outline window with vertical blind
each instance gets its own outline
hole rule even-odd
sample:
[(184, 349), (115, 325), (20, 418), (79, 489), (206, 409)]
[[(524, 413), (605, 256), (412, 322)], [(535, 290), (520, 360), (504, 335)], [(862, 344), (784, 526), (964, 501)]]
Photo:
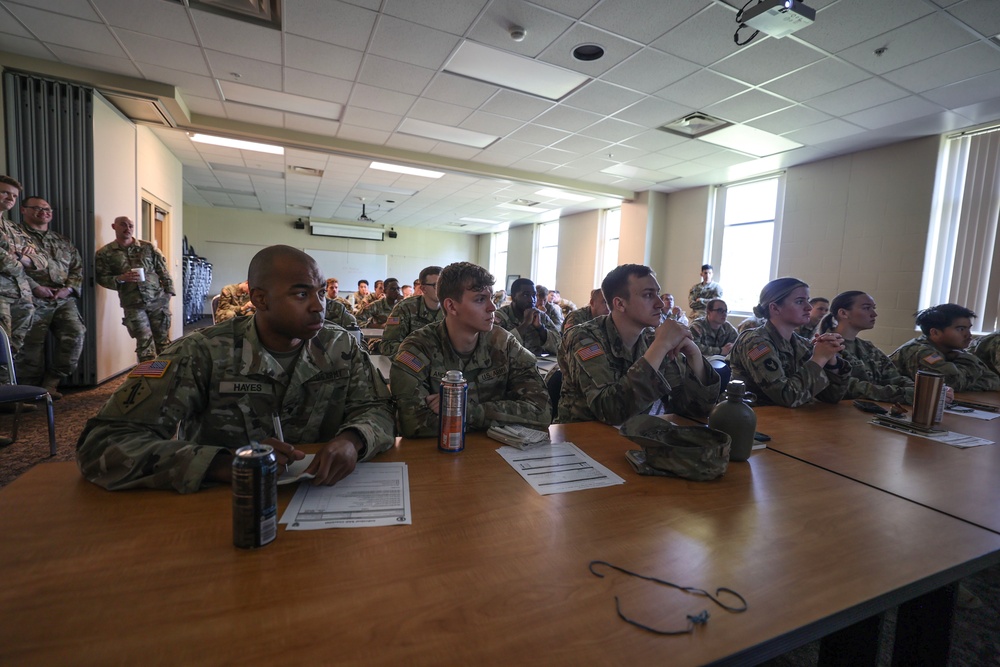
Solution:
[(619, 248), (620, 242), (621, 208), (604, 210), (599, 241), (595, 275), (595, 285), (599, 286), (610, 271), (618, 266)]
[(538, 226), (535, 264), (536, 270), (535, 281), (536, 285), (540, 284), (550, 289), (556, 289), (555, 281), (558, 256), (559, 222), (542, 223)]
[(973, 323), (977, 331), (990, 332), (1000, 328), (1000, 246), (997, 242), (997, 230), (1000, 219), (1000, 126), (946, 137), (939, 160), (929, 231), (920, 301), (920, 308), (947, 302), (956, 303), (972, 309), (979, 316)]

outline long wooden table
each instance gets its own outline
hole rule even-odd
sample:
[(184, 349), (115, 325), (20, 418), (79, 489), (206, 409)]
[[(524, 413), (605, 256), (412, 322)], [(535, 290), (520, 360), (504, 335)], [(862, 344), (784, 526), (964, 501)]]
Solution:
[[(380, 460), (408, 463), (414, 521), (412, 526), (279, 533), (277, 541), (258, 551), (240, 551), (231, 545), (230, 491), (222, 486), (185, 497), (165, 491), (107, 492), (82, 480), (72, 463), (41, 464), (0, 491), (0, 562), (4, 583), (0, 588), (0, 664), (217, 664), (292, 661), (303, 664), (443, 664), (648, 665), (755, 664), (1000, 561), (999, 535), (772, 451), (755, 452), (748, 463), (732, 464), (723, 479), (702, 483), (633, 474), (622, 454), (633, 446), (609, 427), (592, 423), (552, 427), (554, 440), (571, 440), (628, 481), (621, 486), (540, 497), (495, 453), (498, 443), (476, 434), (461, 455), (440, 454), (428, 440), (402, 441)], [(720, 610), (705, 600), (612, 573), (600, 580), (587, 570), (594, 558), (684, 585), (710, 589), (728, 586), (745, 596), (750, 609), (741, 615)], [(686, 615), (709, 609), (711, 621), (690, 635), (662, 638), (625, 624), (615, 613), (615, 595), (629, 615), (657, 628), (683, 628)], [(294, 490), (283, 486), (278, 498), (285, 506)]]
[[(849, 400), (835, 405), (816, 403), (792, 410), (773, 406), (754, 409), (758, 416), (758, 430), (772, 436), (769, 448), (993, 531), (1000, 533), (1000, 420), (984, 421), (945, 412), (941, 427), (945, 429), (989, 439), (999, 444), (961, 449), (870, 424), (872, 415), (857, 410)], [(1000, 392), (960, 394), (974, 401), (993, 404), (1000, 403)]]

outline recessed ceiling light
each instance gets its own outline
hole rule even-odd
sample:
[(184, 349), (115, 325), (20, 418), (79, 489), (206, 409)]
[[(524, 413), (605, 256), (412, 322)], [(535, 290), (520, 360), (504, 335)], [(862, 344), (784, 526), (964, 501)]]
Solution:
[(605, 54), (604, 48), (596, 44), (582, 44), (573, 49), (572, 54), (575, 59), (586, 62), (598, 60)]
[(316, 117), (336, 121), (340, 120), (343, 110), (343, 104), (267, 89), (260, 88), (223, 80), (217, 80), (226, 101), (235, 102), (275, 110)]
[(522, 92), (558, 101), (591, 80), (588, 76), (529, 58), (466, 40), (459, 47), (443, 69), (448, 72)]
[(476, 148), (485, 148), (498, 140), (498, 136), (426, 121), (409, 118), (405, 118), (398, 127), (397, 132)]
[(369, 166), (373, 169), (405, 174), (437, 179), (443, 177), (445, 173), (424, 169), (378, 162), (372, 162)]
[(763, 157), (802, 147), (802, 144), (774, 134), (748, 126), (736, 124), (705, 136), (699, 137), (699, 140), (758, 157)]
[(499, 208), (521, 211), (532, 213), (539, 213), (551, 210), (547, 208), (540, 208), (536, 206), (526, 206), (508, 203), (498, 204)]
[(489, 224), (493, 225), (502, 224), (506, 224), (505, 221), (492, 220), (479, 218), (469, 217), (463, 217), (459, 219), (467, 222), (475, 222)]
[(543, 196), (571, 201), (580, 202), (590, 201), (594, 198), (586, 196), (579, 195), (552, 188), (544, 188), (537, 191), (535, 194)]
[(196, 133), (190, 136), (190, 139), (195, 142), (234, 148), (242, 150), (248, 150), (280, 155), (284, 154), (284, 147), (249, 141)]

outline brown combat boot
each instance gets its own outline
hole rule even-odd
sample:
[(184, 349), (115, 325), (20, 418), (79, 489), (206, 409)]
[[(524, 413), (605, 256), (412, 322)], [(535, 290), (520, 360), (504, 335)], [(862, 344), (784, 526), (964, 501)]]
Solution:
[(53, 400), (60, 400), (64, 395), (58, 391), (58, 387), (61, 380), (58, 376), (50, 375), (46, 375), (41, 385), (51, 396)]

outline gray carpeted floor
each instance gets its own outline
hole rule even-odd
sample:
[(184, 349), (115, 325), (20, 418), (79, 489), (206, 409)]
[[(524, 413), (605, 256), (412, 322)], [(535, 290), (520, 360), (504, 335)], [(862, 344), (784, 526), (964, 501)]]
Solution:
[[(97, 412), (111, 394), (125, 380), (123, 375), (93, 389), (78, 391), (69, 390), (63, 399), (55, 403), (58, 452), (54, 458), (49, 459), (44, 411), (33, 412), (22, 416), (19, 442), (0, 448), (0, 487), (6, 485), (35, 465), (51, 461), (74, 461), (75, 443), (88, 418)], [(949, 667), (1000, 667), (1000, 566), (996, 566), (964, 580), (965, 586), (983, 602), (979, 609), (961, 609), (956, 610), (953, 642)], [(765, 663), (766, 667), (802, 667), (815, 665), (818, 657), (818, 642), (814, 642)], [(883, 624), (883, 648), (880, 665), (890, 665), (894, 617), (890, 610)], [(9, 432), (12, 415), (0, 415), (0, 429), (5, 434)]]

